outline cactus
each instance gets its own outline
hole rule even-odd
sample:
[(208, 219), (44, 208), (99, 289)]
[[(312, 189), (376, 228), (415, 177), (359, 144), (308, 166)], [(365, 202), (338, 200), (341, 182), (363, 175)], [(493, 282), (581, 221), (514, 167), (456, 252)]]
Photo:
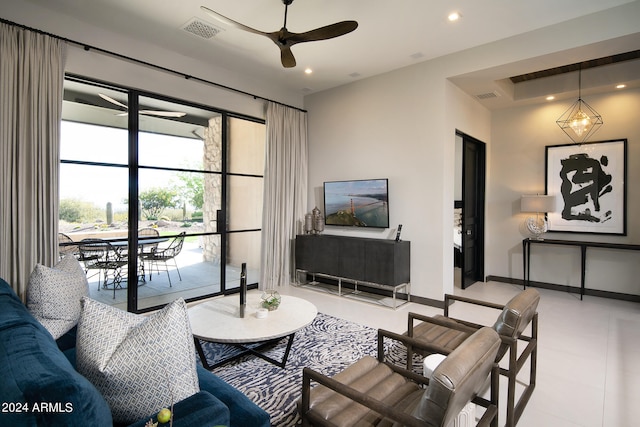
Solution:
[(106, 214), (107, 224), (110, 225), (113, 223), (113, 210), (112, 203), (110, 202), (108, 202), (106, 206)]

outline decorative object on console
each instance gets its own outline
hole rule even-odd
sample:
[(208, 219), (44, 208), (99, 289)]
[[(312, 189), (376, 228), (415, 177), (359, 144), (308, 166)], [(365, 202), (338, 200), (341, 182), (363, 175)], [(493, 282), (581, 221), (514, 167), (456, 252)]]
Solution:
[(578, 86), (579, 92), (577, 101), (570, 106), (556, 122), (561, 129), (576, 143), (581, 143), (586, 141), (588, 137), (592, 135), (603, 125), (603, 121), (601, 115), (597, 113), (594, 109), (581, 98), (581, 69), (578, 70)]
[(325, 225), (349, 226), (383, 228), (389, 228), (388, 185), (388, 179), (373, 179), (369, 180), (335, 181), (324, 183), (324, 202), (326, 215), (325, 220)]
[(320, 210), (316, 207), (311, 211), (313, 212), (305, 214), (305, 234), (313, 234), (317, 235), (324, 231), (324, 218), (322, 215)]
[(547, 232), (548, 226), (547, 227), (546, 213), (555, 211), (556, 201), (555, 196), (543, 195), (523, 195), (521, 198), (521, 212), (528, 213), (535, 213), (535, 216), (529, 216), (525, 221), (525, 225), (528, 231), (537, 239), (541, 239), (541, 235)]
[(247, 280), (246, 263), (242, 263), (241, 267), (240, 284), (240, 317), (244, 319), (244, 315), (246, 306)]
[(612, 140), (586, 143), (580, 145), (570, 144), (551, 146), (546, 146), (546, 193), (558, 197), (558, 210), (548, 214), (548, 231), (592, 233), (618, 235), (626, 235), (626, 167), (627, 139)]
[(272, 311), (277, 310), (281, 302), (281, 296), (276, 290), (272, 289), (268, 289), (263, 292), (261, 297), (262, 301), (262, 307), (267, 309), (268, 311)]
[(398, 242), (400, 241), (401, 232), (402, 228), (402, 224), (399, 224), (396, 235), (395, 241)]

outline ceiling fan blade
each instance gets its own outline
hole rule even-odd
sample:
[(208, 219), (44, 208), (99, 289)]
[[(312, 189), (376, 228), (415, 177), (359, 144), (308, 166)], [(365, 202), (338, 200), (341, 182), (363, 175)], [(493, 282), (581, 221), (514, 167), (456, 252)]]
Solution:
[(122, 108), (127, 109), (128, 107), (124, 104), (104, 94), (100, 93), (97, 94), (103, 99), (109, 102)]
[(355, 21), (344, 21), (322, 27), (302, 33), (289, 33), (286, 35), (285, 42), (290, 46), (297, 43), (324, 40), (341, 36), (349, 33), (353, 31), (358, 27), (358, 23)]
[[(184, 112), (160, 111), (156, 110), (140, 110), (139, 112), (140, 114), (153, 115), (163, 117), (176, 117), (176, 118), (185, 116), (187, 114)], [(128, 115), (128, 107), (124, 104), (102, 93), (97, 93), (101, 98), (111, 103), (124, 109), (125, 111), (115, 114), (117, 116), (124, 116)]]
[(221, 22), (232, 26), (242, 30), (256, 34), (262, 35), (266, 35), (267, 33), (257, 30), (242, 24), (216, 12), (204, 6), (201, 6), (201, 10), (202, 10), (213, 18)]
[(282, 65), (286, 68), (292, 68), (296, 66), (296, 61), (294, 56), (289, 46), (279, 44), (279, 46), (281, 50), (281, 61)]
[(192, 132), (191, 133), (197, 138), (203, 141), (206, 139), (198, 133), (197, 130), (192, 130)]
[(174, 112), (166, 111), (146, 110), (140, 110), (139, 113), (141, 114), (152, 115), (162, 117), (183, 117), (187, 114), (184, 112)]
[(286, 27), (288, 7), (294, 0), (282, 0), (285, 5), (285, 13), (284, 24), (280, 31), (270, 32), (269, 33), (257, 30), (242, 24), (201, 5), (201, 10), (220, 22), (248, 32), (264, 36), (273, 41), (281, 49), (281, 63), (286, 68), (291, 68), (296, 66), (296, 61), (290, 47), (298, 43), (330, 39), (344, 35), (353, 31), (358, 27), (357, 21), (344, 21), (322, 27), (302, 33), (293, 33), (288, 31)]

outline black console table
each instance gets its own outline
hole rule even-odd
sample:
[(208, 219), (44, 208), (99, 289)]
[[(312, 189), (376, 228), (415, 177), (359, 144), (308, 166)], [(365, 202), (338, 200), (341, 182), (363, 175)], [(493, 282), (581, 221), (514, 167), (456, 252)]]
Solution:
[(315, 276), (325, 277), (338, 280), (338, 294), (342, 295), (342, 279), (353, 283), (355, 287), (354, 293), (358, 293), (358, 286), (392, 291), (393, 301), (393, 308), (396, 308), (396, 292), (402, 288), (407, 294), (407, 303), (410, 297), (410, 242), (380, 239), (362, 238), (348, 236), (326, 235), (297, 235), (295, 243), (296, 270), (309, 273)]
[(581, 300), (583, 299), (585, 288), (586, 253), (588, 247), (602, 248), (622, 250), (640, 250), (640, 245), (630, 244), (623, 244), (596, 242), (579, 241), (544, 239), (536, 239), (526, 238), (522, 241), (523, 251), (523, 280), (525, 289), (530, 283), (530, 252), (532, 244), (538, 244), (559, 245), (580, 247), (581, 251), (581, 273), (580, 296)]

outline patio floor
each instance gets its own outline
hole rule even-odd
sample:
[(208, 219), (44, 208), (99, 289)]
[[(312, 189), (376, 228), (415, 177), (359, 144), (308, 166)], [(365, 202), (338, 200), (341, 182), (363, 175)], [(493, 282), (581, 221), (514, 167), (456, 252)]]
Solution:
[[(186, 299), (220, 292), (220, 265), (216, 263), (203, 261), (202, 251), (197, 242), (185, 242), (182, 250), (176, 260), (182, 280), (179, 279), (178, 273), (170, 262), (168, 266), (172, 286), (170, 286), (166, 271), (154, 271), (150, 281), (148, 271), (144, 282), (139, 283), (138, 290), (138, 308), (142, 309), (166, 304), (180, 297)], [(127, 310), (127, 288), (115, 289), (115, 299), (113, 288), (99, 290), (98, 275), (88, 277), (89, 283), (90, 297), (106, 304), (113, 305), (124, 310)], [(226, 265), (226, 289), (239, 287), (241, 266)], [(258, 279), (259, 266), (247, 267), (247, 284), (256, 283)]]

